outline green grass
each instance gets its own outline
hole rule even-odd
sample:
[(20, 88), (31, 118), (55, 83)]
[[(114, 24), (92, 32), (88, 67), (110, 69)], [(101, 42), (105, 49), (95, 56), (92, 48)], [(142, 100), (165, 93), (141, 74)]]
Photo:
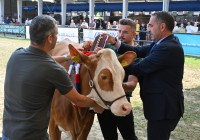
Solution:
[(28, 47), (29, 45), (29, 40), (21, 39), (13, 39), (0, 37), (0, 68), (3, 69), (4, 69), (10, 56), (12, 52), (18, 48), (23, 47)]
[(200, 56), (185, 56), (185, 66), (189, 68), (200, 68)]
[[(185, 56), (185, 69), (183, 82), (184, 86), (185, 106), (185, 111), (184, 116), (180, 121), (176, 129), (172, 132), (171, 139), (174, 140), (200, 140), (200, 133), (199, 135), (200, 129), (200, 57), (189, 56)], [(29, 45), (29, 40), (17, 39), (1, 38), (0, 36), (0, 73), (1, 78), (4, 77), (6, 64), (12, 52), (16, 49), (20, 47), (28, 47)], [(132, 102), (134, 115), (135, 127), (136, 133), (139, 138), (139, 140), (146, 140), (146, 121), (143, 114), (143, 109), (141, 100), (139, 94), (139, 88), (137, 85), (137, 87), (133, 93), (133, 96), (131, 100)], [(2, 118), (2, 116), (0, 116), (0, 121)], [(0, 84), (4, 85), (3, 84), (2, 81)]]

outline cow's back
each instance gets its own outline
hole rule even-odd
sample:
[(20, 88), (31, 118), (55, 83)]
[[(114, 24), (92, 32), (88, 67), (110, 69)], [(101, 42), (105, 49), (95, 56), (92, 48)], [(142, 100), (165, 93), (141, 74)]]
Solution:
[[(86, 140), (93, 123), (94, 116), (95, 115), (89, 112), (89, 108), (82, 108), (72, 105), (72, 104), (65, 96), (60, 94), (58, 90), (56, 90), (52, 101), (51, 108), (51, 114), (49, 126), (49, 131), (51, 140), (60, 140), (61, 136), (61, 134), (60, 130), (66, 131), (70, 131), (71, 134), (74, 140)], [(66, 54), (69, 54), (68, 44), (72, 44), (76, 47), (77, 46), (78, 48), (78, 44), (70, 41), (64, 40), (56, 45), (56, 47), (51, 51), (51, 55), (54, 56), (58, 56)], [(79, 76), (80, 74), (80, 81), (79, 85), (80, 89), (80, 94), (86, 95), (88, 94), (90, 89), (89, 84), (85, 81), (89, 81), (87, 74), (85, 74), (87, 70), (84, 66), (81, 66)], [(61, 64), (64, 66), (68, 71), (71, 61), (67, 61)]]

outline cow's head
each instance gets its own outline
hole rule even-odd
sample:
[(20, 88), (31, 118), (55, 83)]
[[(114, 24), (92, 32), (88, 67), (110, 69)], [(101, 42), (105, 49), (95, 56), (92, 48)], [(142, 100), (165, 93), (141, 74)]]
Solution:
[[(118, 116), (124, 116), (130, 113), (131, 109), (132, 109), (131, 105), (127, 100), (125, 96), (125, 93), (122, 86), (125, 74), (124, 70), (122, 66), (127, 66), (136, 58), (136, 54), (133, 52), (128, 52), (122, 55), (117, 58), (117, 57), (114, 51), (110, 49), (104, 49), (100, 50), (97, 54), (93, 54), (89, 56), (88, 56), (77, 50), (71, 45), (69, 45), (69, 48), (71, 56), (73, 61), (84, 64), (87, 68), (91, 76), (91, 80), (93, 80), (95, 87), (94, 86), (88, 96), (89, 97), (93, 99), (101, 106), (106, 109), (111, 109), (112, 113)], [(108, 104), (105, 103), (107, 102)]]

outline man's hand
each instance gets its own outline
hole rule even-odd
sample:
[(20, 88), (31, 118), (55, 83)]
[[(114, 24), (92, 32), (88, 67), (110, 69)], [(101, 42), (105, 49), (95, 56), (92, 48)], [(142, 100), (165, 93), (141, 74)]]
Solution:
[(95, 51), (96, 53), (102, 49), (104, 48), (100, 47), (97, 47), (94, 49), (94, 53)]
[(103, 108), (96, 103), (95, 103), (94, 107), (93, 105), (94, 112), (98, 113), (102, 113), (104, 110), (104, 108)]
[(106, 42), (108, 45), (108, 43), (112, 44), (116, 44), (116, 37), (113, 36), (109, 34), (105, 33), (101, 34), (103, 35), (107, 35), (108, 37)]
[(128, 77), (128, 81), (127, 82), (123, 82), (122, 85), (125, 92), (132, 92), (136, 87), (138, 82), (138, 78), (137, 77), (133, 75), (129, 75)]

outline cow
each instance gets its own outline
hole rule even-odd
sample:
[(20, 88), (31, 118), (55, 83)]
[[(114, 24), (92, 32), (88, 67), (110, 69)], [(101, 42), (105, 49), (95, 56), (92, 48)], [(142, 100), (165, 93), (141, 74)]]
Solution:
[[(124, 78), (125, 73), (122, 65), (125, 66), (129, 65), (136, 57), (136, 54), (132, 52), (128, 52), (120, 56), (117, 60), (117, 57), (113, 50), (109, 49), (103, 49), (96, 53), (92, 54), (88, 56), (74, 47), (72, 42), (68, 43), (62, 42), (57, 44), (55, 48), (51, 53), (53, 56), (65, 54), (69, 52), (73, 61), (81, 64), (79, 72), (80, 77), (79, 84), (80, 94), (87, 96), (93, 99), (101, 106), (106, 109), (111, 109), (112, 113), (118, 116), (124, 116), (130, 113), (131, 109), (132, 109), (131, 104), (126, 100), (125, 93), (122, 87), (122, 83)], [(66, 98), (62, 95), (56, 90), (52, 101), (51, 108), (51, 113), (49, 127), (50, 140), (61, 140), (61, 131), (66, 132), (70, 132), (73, 140), (86, 140), (92, 126), (94, 118), (94, 113), (90, 113), (89, 108), (81, 108), (74, 105)], [(69, 60), (62, 65), (68, 70), (71, 63)]]

